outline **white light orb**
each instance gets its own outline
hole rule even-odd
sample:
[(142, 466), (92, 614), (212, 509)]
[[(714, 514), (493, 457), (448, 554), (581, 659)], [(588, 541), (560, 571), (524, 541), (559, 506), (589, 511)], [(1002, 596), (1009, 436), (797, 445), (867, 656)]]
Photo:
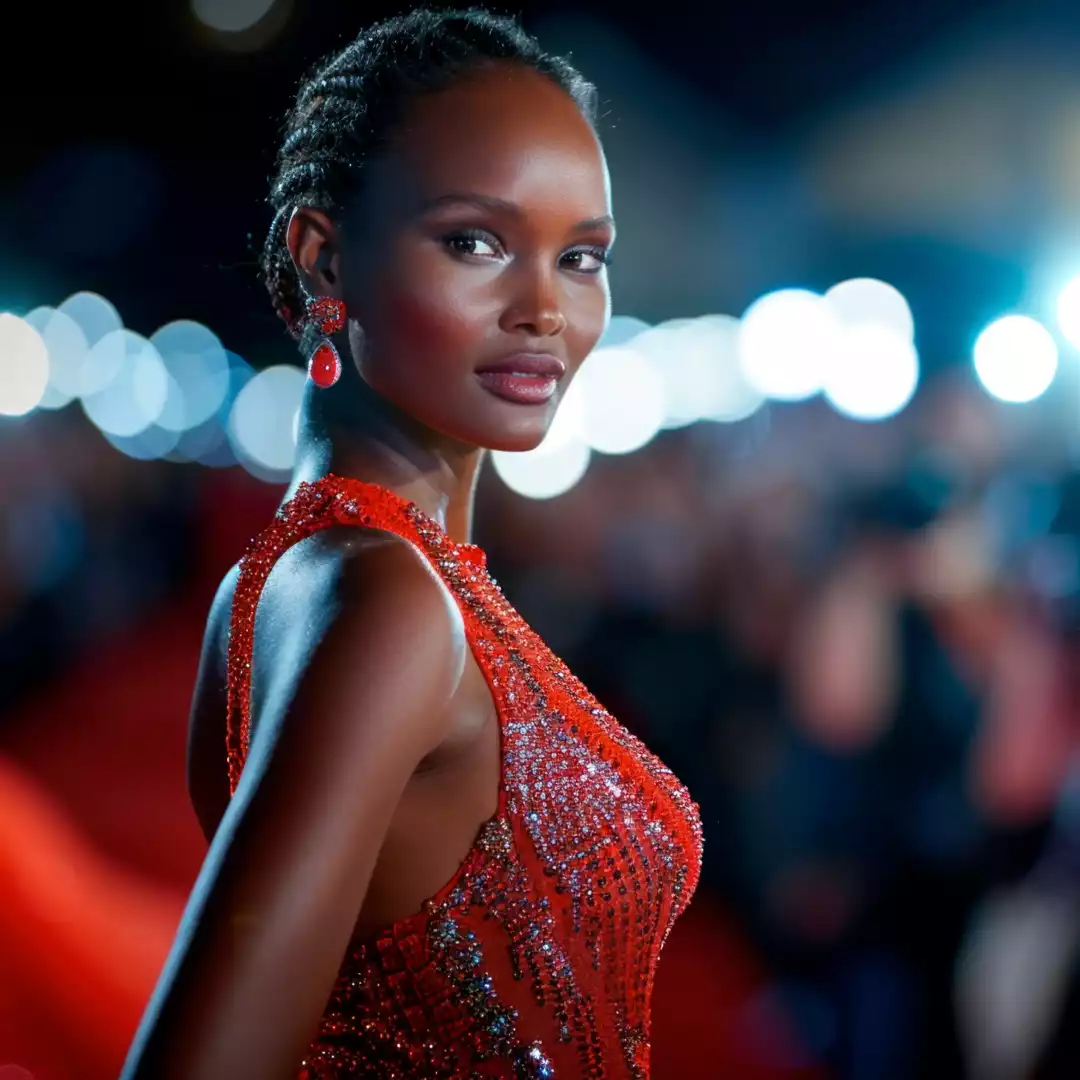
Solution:
[(240, 389), (230, 412), (227, 431), (235, 452), (242, 462), (252, 462), (256, 467), (256, 475), (265, 476), (290, 470), (294, 463), (296, 448), (295, 419), (301, 404), (306, 377), (302, 369), (293, 365), (276, 365), (258, 372)]
[(534, 450), (520, 453), (500, 451), (492, 452), (492, 464), (497, 474), (510, 489), (523, 496), (535, 499), (549, 499), (569, 491), (585, 475), (591, 454), (589, 447), (580, 441), (572, 440), (563, 442), (553, 447), (542, 444)]
[(913, 342), (915, 331), (913, 314), (903, 294), (893, 286), (881, 280), (870, 278), (855, 278), (836, 284), (824, 294), (824, 300), (844, 326), (874, 325), (890, 330), (901, 340)]
[(0, 415), (15, 416), (26, 415), (36, 408), (41, 401), (48, 385), (49, 363), (47, 348), (41, 335), (33, 326), (15, 315), (5, 312), (0, 314)]
[(663, 382), (648, 359), (630, 347), (614, 347), (596, 350), (587, 358), (577, 376), (581, 406), (579, 439), (594, 450), (609, 454), (629, 453), (648, 443), (659, 431), (664, 419), (665, 404)]
[(1059, 359), (1057, 345), (1049, 331), (1035, 319), (1022, 315), (1007, 315), (993, 322), (981, 333), (974, 346), (974, 367), (980, 382), (992, 396), (1008, 403), (1027, 403), (1040, 397), (1050, 386), (1057, 372)]
[(576, 376), (563, 395), (555, 415), (542, 444), (549, 450), (554, 450), (574, 442), (580, 442), (584, 423), (583, 402), (584, 384)]
[(778, 401), (802, 401), (821, 391), (825, 371), (835, 348), (840, 325), (836, 315), (818, 294), (803, 289), (786, 289), (767, 294), (752, 304), (742, 316), (739, 340), (739, 360), (747, 383), (765, 397)]
[(827, 372), (824, 387), (825, 397), (838, 412), (857, 420), (870, 421), (882, 420), (897, 414), (909, 403), (915, 392), (919, 378), (918, 354), (912, 341), (884, 325), (865, 324), (849, 326), (842, 335)]
[(739, 358), (740, 320), (730, 315), (714, 314), (683, 321), (674, 327), (664, 324), (635, 340), (634, 349), (647, 355), (663, 380), (665, 399), (664, 428), (677, 428), (702, 420), (731, 422), (748, 417), (764, 403), (764, 397), (746, 381)]

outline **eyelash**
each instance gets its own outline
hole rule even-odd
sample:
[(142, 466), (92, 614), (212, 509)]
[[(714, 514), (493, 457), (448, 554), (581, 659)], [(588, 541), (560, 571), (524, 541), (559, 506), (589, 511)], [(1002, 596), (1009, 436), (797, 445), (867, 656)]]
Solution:
[[(451, 250), (460, 255), (469, 255), (473, 253), (456, 251), (452, 246), (455, 241), (461, 240), (484, 241), (497, 248), (502, 248), (501, 244), (494, 235), (484, 230), (476, 228), (456, 230), (443, 236), (443, 243)], [(611, 265), (612, 259), (610, 251), (602, 246), (586, 246), (572, 249), (567, 254), (584, 254), (594, 257), (601, 265), (592, 270), (574, 269), (574, 272), (592, 275)], [(487, 256), (477, 256), (482, 258)]]

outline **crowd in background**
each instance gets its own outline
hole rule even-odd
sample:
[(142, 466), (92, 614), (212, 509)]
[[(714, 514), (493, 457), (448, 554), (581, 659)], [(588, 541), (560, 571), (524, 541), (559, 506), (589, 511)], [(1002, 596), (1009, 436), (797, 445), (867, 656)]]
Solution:
[[(706, 840), (703, 886), (725, 904), (770, 973), (769, 996), (793, 1021), (804, 1055), (853, 1080), (934, 1077), (1041, 1080), (1075, 1074), (1080, 965), (1080, 478), (1040, 424), (1018, 434), (1008, 408), (993, 404), (964, 378), (941, 378), (899, 421), (857, 426), (812, 405), (757, 416), (734, 427), (706, 424), (666, 433), (636, 455), (596, 459), (578, 486), (554, 501), (524, 501), (488, 474), (481, 485), (477, 534), (509, 596), (604, 703), (673, 767), (702, 807)], [(0, 456), (4, 551), (0, 563), (1, 693), (6, 712), (57, 677), (87, 644), (138, 622), (185, 588), (207, 563), (223, 570), (240, 552), (205, 519), (229, 507), (206, 507), (213, 469), (126, 460), (71, 411), (5, 428)], [(268, 509), (281, 492), (265, 487)]]

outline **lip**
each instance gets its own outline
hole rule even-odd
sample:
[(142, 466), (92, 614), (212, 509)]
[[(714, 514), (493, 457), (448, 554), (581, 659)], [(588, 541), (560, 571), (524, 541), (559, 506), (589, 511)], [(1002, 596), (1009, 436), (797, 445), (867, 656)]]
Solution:
[(555, 394), (559, 380), (566, 372), (566, 364), (553, 354), (524, 352), (513, 354), (484, 364), (474, 372), (479, 382), (489, 393), (503, 400), (522, 405), (541, 405), (547, 403)]
[(542, 353), (520, 352), (484, 364), (475, 370), (477, 374), (504, 374), (534, 376), (540, 376), (552, 379), (560, 379), (566, 374), (566, 364), (552, 353)]

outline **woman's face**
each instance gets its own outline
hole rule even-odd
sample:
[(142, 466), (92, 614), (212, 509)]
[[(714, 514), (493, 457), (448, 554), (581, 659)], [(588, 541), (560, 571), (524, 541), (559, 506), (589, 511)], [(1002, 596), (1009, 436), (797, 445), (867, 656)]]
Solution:
[(446, 90), (419, 100), (409, 111), (402, 133), (371, 171), (360, 210), (343, 230), (342, 283), (348, 311), (362, 329), (364, 345), (356, 361), (362, 376), (375, 391), (428, 428), (457, 442), (495, 449), (526, 450), (540, 443), (570, 382), (608, 324), (611, 303), (605, 261), (614, 239), (607, 168), (597, 137), (572, 100), (553, 82), (529, 69), (501, 64), (472, 75)]

